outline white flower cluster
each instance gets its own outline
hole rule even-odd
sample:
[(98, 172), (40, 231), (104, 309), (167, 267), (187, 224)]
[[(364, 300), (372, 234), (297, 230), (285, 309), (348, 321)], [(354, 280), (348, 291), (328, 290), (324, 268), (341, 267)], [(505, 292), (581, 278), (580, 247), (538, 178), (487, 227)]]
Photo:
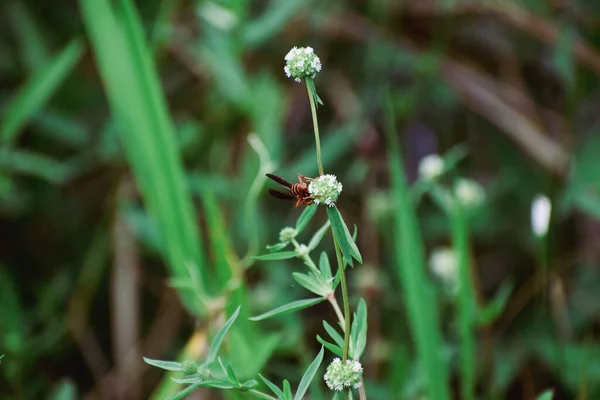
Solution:
[(485, 197), (485, 193), (483, 187), (476, 182), (465, 178), (460, 178), (456, 183), (454, 187), (454, 192), (457, 199), (462, 205), (464, 207), (475, 207), (481, 204)]
[(338, 198), (342, 190), (342, 185), (337, 179), (335, 175), (327, 174), (318, 177), (309, 183), (308, 190), (315, 204), (319, 205), (319, 204), (323, 203), (330, 207), (333, 207)]
[(335, 358), (331, 364), (327, 368), (324, 378), (327, 385), (331, 390), (340, 391), (351, 387), (357, 389), (361, 386), (361, 380), (363, 369), (359, 361), (347, 360), (344, 364), (339, 358)]
[(422, 159), (419, 164), (419, 174), (423, 179), (428, 180), (433, 180), (437, 178), (443, 174), (445, 166), (443, 158), (436, 154), (430, 154)]
[(432, 271), (439, 279), (442, 283), (446, 291), (450, 294), (456, 294), (460, 287), (459, 275), (459, 262), (458, 257), (452, 248), (447, 248), (443, 247), (434, 249), (431, 254), (429, 260), (429, 266)]
[(281, 243), (285, 243), (289, 242), (296, 237), (298, 233), (296, 229), (291, 227), (285, 227), (280, 231), (279, 235), (279, 239)]
[(311, 47), (300, 47), (302, 48), (293, 47), (285, 57), (286, 63), (284, 69), (286, 76), (294, 79), (295, 81), (300, 82), (305, 78), (309, 78), (313, 79), (316, 75), (316, 73), (321, 71), (321, 63), (319, 57), (316, 55)]
[(531, 212), (531, 224), (533, 233), (538, 237), (545, 237), (548, 231), (552, 208), (551, 202), (549, 198), (543, 195), (539, 195), (532, 201)]

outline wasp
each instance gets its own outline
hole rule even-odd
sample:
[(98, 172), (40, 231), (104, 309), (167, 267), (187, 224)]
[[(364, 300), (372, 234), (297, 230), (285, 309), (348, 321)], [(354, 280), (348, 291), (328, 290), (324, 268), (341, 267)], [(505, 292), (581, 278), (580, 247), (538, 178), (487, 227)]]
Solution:
[(309, 178), (297, 173), (298, 182), (293, 184), (292, 184), (279, 176), (273, 174), (267, 173), (266, 176), (276, 182), (289, 189), (290, 194), (280, 192), (276, 190), (270, 189), (269, 190), (270, 195), (276, 198), (286, 200), (296, 200), (296, 208), (303, 204), (306, 205), (310, 205), (314, 203), (313, 199), (312, 199), (308, 189), (308, 184), (315, 179), (313, 178)]

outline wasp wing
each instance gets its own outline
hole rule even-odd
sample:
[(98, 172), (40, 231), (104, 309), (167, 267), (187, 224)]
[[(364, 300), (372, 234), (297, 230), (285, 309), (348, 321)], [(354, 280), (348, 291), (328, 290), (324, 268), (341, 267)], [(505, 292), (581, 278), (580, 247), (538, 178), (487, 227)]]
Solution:
[(276, 198), (286, 200), (296, 200), (297, 198), (289, 194), (284, 193), (277, 191), (273, 189), (270, 189), (268, 190), (270, 195)]
[(290, 188), (292, 187), (292, 184), (279, 176), (273, 174), (267, 173), (266, 176), (276, 182), (285, 187)]

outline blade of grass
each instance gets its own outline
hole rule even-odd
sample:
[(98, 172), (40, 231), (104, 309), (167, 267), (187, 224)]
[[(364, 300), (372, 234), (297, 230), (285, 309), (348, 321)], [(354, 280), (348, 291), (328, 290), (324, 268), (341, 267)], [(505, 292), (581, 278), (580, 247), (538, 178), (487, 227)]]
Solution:
[(204, 294), (205, 269), (202, 249), (199, 245), (199, 233), (196, 225), (191, 198), (184, 183), (184, 173), (182, 163), (176, 148), (174, 131), (147, 44), (143, 40), (143, 32), (139, 17), (130, 1), (123, 0), (118, 2), (118, 15), (109, 0), (86, 1), (80, 0), (85, 27), (90, 37), (109, 103), (119, 125), (125, 152), (150, 214), (156, 221), (165, 243), (166, 258), (174, 277), (190, 277), (189, 268), (197, 268), (201, 287), (195, 289), (196, 298), (187, 290), (180, 290), (180, 295), (187, 307), (196, 312), (201, 312), (203, 307), (194, 302)]
[(455, 254), (458, 256), (459, 266), (459, 275), (460, 287), (456, 301), (459, 324), (461, 377), (461, 398), (468, 400), (474, 399), (475, 381), (475, 347), (473, 334), (473, 330), (475, 323), (475, 314), (476, 296), (473, 285), (471, 274), (471, 268), (469, 260), (468, 226), (466, 216), (460, 206), (456, 204), (451, 215), (452, 223), (452, 239)]
[(404, 292), (410, 326), (417, 349), (417, 353), (425, 380), (428, 397), (438, 400), (446, 400), (450, 398), (447, 382), (447, 367), (443, 358), (442, 340), (438, 326), (437, 309), (431, 286), (427, 280), (425, 269), (424, 251), (420, 239), (420, 233), (414, 208), (406, 179), (401, 166), (403, 165), (395, 129), (395, 123), (391, 101), (388, 99), (388, 127), (387, 132), (389, 164), (392, 189), (396, 198), (397, 212), (393, 216), (396, 263), (399, 270), (400, 282)]
[(2, 121), (0, 125), (0, 141), (4, 144), (10, 143), (16, 139), (20, 131), (30, 118), (34, 116), (43, 106), (73, 69), (82, 55), (84, 47), (82, 43), (79, 39), (75, 39), (68, 45), (56, 56), (49, 62), (46, 68), (41, 69), (30, 77), (18, 91), (13, 98), (4, 109)]

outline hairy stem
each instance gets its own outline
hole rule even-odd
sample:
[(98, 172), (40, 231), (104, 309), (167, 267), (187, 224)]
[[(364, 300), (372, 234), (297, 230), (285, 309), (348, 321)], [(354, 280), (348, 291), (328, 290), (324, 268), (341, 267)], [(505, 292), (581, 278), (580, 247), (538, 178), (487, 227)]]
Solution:
[(341, 326), (345, 331), (345, 319), (342, 313), (334, 293), (330, 293), (327, 298), (334, 310)]
[(317, 158), (319, 173), (320, 175), (324, 175), (324, 171), (322, 163), (320, 140), (316, 110), (316, 107), (313, 94), (308, 80), (309, 78), (305, 79), (307, 90), (311, 108), (315, 138), (316, 150)]

